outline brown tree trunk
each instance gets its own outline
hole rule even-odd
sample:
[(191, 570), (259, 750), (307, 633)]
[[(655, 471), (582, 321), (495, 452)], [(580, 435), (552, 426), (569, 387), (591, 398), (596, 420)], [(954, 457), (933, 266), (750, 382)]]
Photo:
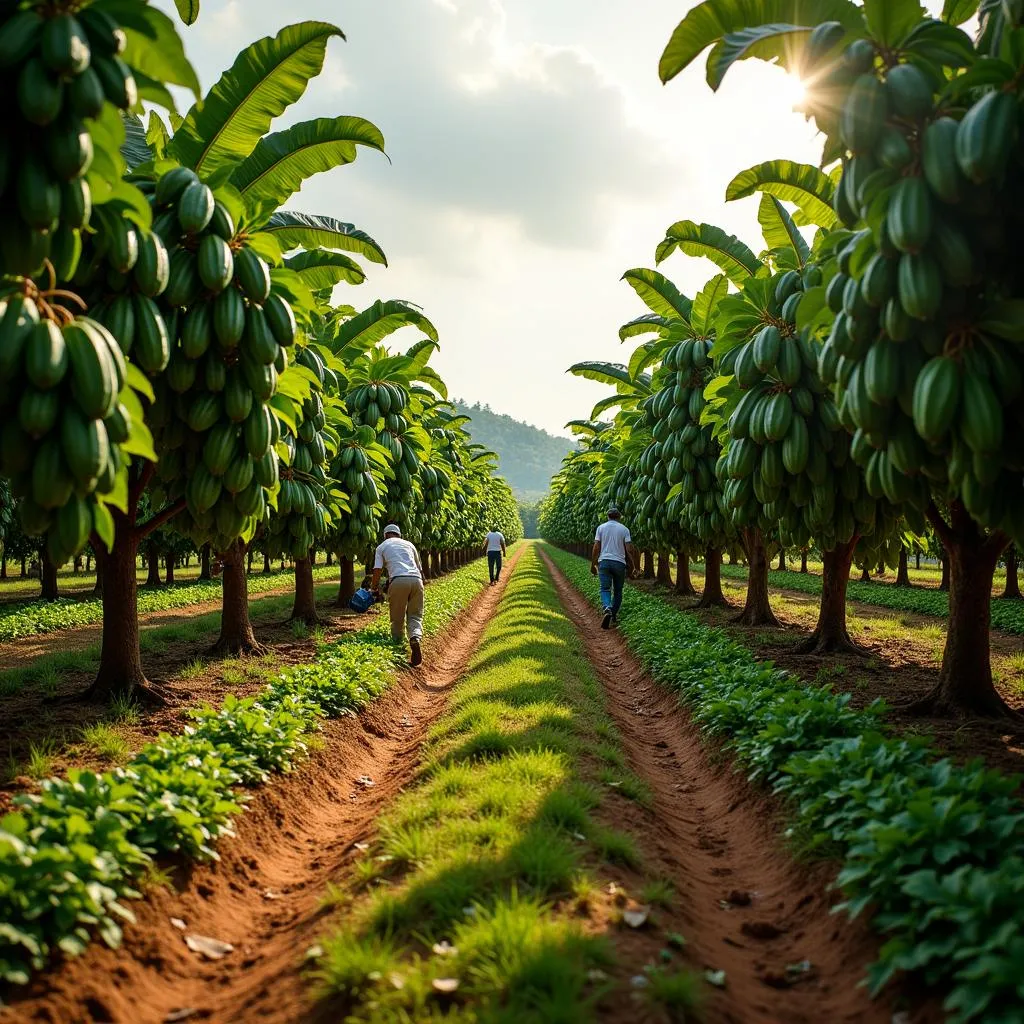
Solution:
[(728, 555), (728, 563), (731, 567), (736, 564), (736, 559), (735, 552), (730, 551)]
[(21, 577), (25, 577), (27, 574), (27, 556), (23, 555), (21, 559), (21, 571), (20, 573)]
[(721, 550), (708, 547), (705, 552), (705, 579), (703, 592), (701, 598), (696, 607), (700, 608), (719, 607), (730, 607), (722, 589), (721, 566)]
[(43, 600), (55, 601), (59, 598), (57, 568), (45, 547), (41, 557), (41, 596)]
[(917, 570), (921, 570), (921, 552), (919, 548), (915, 552), (915, 565)]
[(1018, 570), (1018, 556), (1016, 546), (1012, 544), (1007, 548), (1005, 556), (1006, 574), (1005, 590), (1001, 596), (1005, 599), (1020, 599), (1022, 596), (1020, 588)]
[(860, 580), (862, 582), (871, 582), (871, 578), (870, 571), (866, 564), (862, 569)]
[(895, 585), (902, 587), (912, 587), (909, 575), (908, 554), (906, 548), (901, 546), (900, 550), (897, 575)]
[(1020, 725), (1024, 718), (1005, 704), (993, 685), (990, 656), (991, 592), (995, 568), (1009, 538), (999, 531), (985, 536), (958, 500), (950, 505), (950, 524), (946, 523), (934, 506), (929, 511), (929, 517), (946, 550), (950, 579), (948, 632), (937, 686), (927, 697), (913, 705), (913, 710), (929, 715), (1010, 718)]
[(333, 557), (332, 552), (328, 549), (325, 553), (325, 567), (331, 567), (333, 564)]
[(147, 546), (147, 558), (148, 572), (145, 586), (153, 587), (159, 587), (162, 583), (159, 568), (159, 552), (156, 540), (151, 540)]
[(168, 551), (165, 555), (165, 567), (166, 565), (165, 581), (168, 586), (173, 585), (175, 581), (174, 575), (175, 569), (175, 556), (173, 552)]
[(347, 607), (355, 592), (355, 567), (353, 559), (347, 556), (339, 556), (339, 587), (336, 605), (343, 607)]
[(779, 571), (786, 571), (786, 564), (785, 551), (780, 549), (779, 554), (779, 559), (777, 567)]
[(94, 597), (102, 597), (104, 592), (104, 564), (101, 558), (97, 555), (95, 568), (96, 578), (93, 593)]
[(655, 579), (655, 573), (653, 551), (647, 550), (642, 553), (642, 560), (643, 564), (642, 575), (644, 579)]
[(315, 589), (311, 558), (296, 559), (294, 568), (295, 584), (295, 595), (292, 613), (290, 621), (300, 620), (310, 627), (316, 626), (320, 621), (317, 613)]
[(246, 566), (246, 570), (248, 574), (252, 572), (254, 556), (255, 554), (254, 550), (250, 547), (249, 551), (247, 553)]
[(696, 596), (689, 569), (689, 553), (681, 549), (676, 552), (677, 566), (675, 588), (676, 594), (680, 596)]
[(210, 545), (207, 543), (202, 546), (200, 552), (200, 569), (199, 580), (207, 581), (212, 579)]
[(838, 652), (843, 653), (867, 654), (849, 638), (846, 619), (847, 609), (846, 597), (854, 550), (859, 539), (856, 535), (848, 543), (823, 553), (822, 592), (818, 621), (814, 631), (808, 639), (794, 648), (794, 653), (819, 655)]
[(430, 554), (432, 566), (432, 576), (436, 578), (443, 574), (443, 569), (440, 552), (435, 549)]
[(805, 574), (809, 573), (808, 564), (808, 553), (807, 549), (801, 549), (801, 560), (800, 573)]
[(669, 552), (660, 550), (657, 554), (657, 562), (656, 577), (658, 582), (666, 586), (672, 586), (672, 581), (669, 560)]
[(213, 649), (213, 654), (263, 654), (265, 649), (256, 641), (249, 616), (247, 587), (246, 562), (246, 546), (239, 538), (222, 553), (223, 569), (222, 619), (220, 636)]
[(940, 591), (950, 591), (950, 561), (948, 553), (940, 558), (941, 572), (941, 577), (939, 587)]
[(0, 579), (8, 579), (7, 561), (6, 557), (3, 557), (0, 561)]
[(272, 564), (271, 559), (269, 553), (265, 552), (264, 555), (264, 561), (263, 574), (270, 574), (272, 571)]
[(119, 694), (135, 694), (149, 687), (141, 663), (137, 598), (137, 562), (138, 538), (127, 516), (111, 508), (115, 523), (115, 541), (113, 550), (108, 553), (102, 544), (97, 548), (97, 579), (102, 588), (103, 622), (100, 661), (96, 677), (87, 694), (91, 698), (106, 701)]
[(733, 621), (741, 625), (753, 626), (764, 625), (778, 626), (779, 624), (770, 606), (768, 591), (768, 578), (769, 562), (761, 530), (754, 528), (743, 529), (742, 537), (748, 565), (748, 584), (744, 609)]

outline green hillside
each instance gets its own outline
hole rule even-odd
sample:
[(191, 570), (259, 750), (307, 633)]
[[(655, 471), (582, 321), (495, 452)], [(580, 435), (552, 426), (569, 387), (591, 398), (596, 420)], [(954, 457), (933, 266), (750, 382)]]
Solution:
[(498, 454), (500, 461), (500, 473), (508, 482), (517, 498), (526, 502), (538, 501), (547, 492), (550, 479), (560, 468), (562, 457), (575, 446), (570, 438), (557, 436), (506, 415), (495, 413), (488, 406), (455, 400), (459, 412), (472, 418), (469, 430), (474, 440)]

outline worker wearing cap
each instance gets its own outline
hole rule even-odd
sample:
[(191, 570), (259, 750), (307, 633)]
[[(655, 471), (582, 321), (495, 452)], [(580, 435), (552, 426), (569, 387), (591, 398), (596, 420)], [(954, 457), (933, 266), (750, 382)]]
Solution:
[(424, 600), (424, 589), (421, 563), (417, 549), (412, 543), (402, 538), (400, 528), (393, 523), (384, 528), (384, 540), (376, 549), (372, 576), (371, 589), (378, 593), (382, 571), (386, 571), (389, 581), (387, 590), (392, 636), (396, 643), (403, 643), (407, 624), (411, 650), (411, 665), (418, 666), (422, 661), (421, 643)]
[(623, 588), (627, 572), (633, 572), (637, 562), (629, 530), (620, 520), (620, 511), (614, 506), (608, 509), (606, 521), (597, 527), (592, 553), (591, 573), (599, 576), (602, 611), (602, 628), (606, 629), (616, 623), (622, 600)]

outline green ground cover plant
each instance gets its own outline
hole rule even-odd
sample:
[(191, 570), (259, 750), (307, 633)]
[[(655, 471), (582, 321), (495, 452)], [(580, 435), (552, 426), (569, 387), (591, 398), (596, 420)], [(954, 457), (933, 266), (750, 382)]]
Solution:
[[(864, 582), (852, 578), (848, 585), (847, 597), (852, 601), (900, 611), (948, 618), (948, 594), (935, 589), (898, 587), (886, 582)], [(993, 601), (991, 607), (992, 627), (1018, 635), (1024, 635), (1024, 602), (1008, 601)], [(815, 595), (821, 594), (821, 577), (812, 573), (805, 574), (789, 570), (784, 571), (772, 570), (769, 574), (769, 582), (774, 587)], [(747, 579), (746, 567), (723, 564), (720, 571), (723, 577), (735, 579)], [(693, 564), (690, 571), (703, 574), (703, 564)]]
[[(32, 970), (44, 967), (56, 949), (71, 956), (83, 950), (96, 932), (111, 947), (120, 943), (123, 922), (133, 920), (126, 901), (139, 895), (133, 881), (161, 854), (180, 852), (196, 859), (216, 858), (216, 840), (231, 833), (231, 823), (249, 797), (248, 788), (265, 781), (272, 772), (288, 772), (302, 757), (324, 718), (360, 710), (391, 683), (400, 653), (391, 639), (382, 613), (365, 628), (319, 648), (314, 662), (283, 673), (256, 696), (240, 699), (229, 696), (220, 708), (202, 707), (191, 712), (191, 724), (179, 735), (162, 734), (124, 766), (102, 774), (72, 769), (66, 778), (45, 780), (39, 793), (17, 797), (15, 811), (0, 818), (0, 982), (27, 983)], [(430, 585), (424, 630), (436, 636), (485, 585), (486, 568), (478, 562)]]
[[(632, 648), (657, 681), (678, 691), (702, 730), (722, 743), (749, 777), (784, 797), (795, 817), (794, 830), (809, 845), (842, 859), (838, 883), (846, 898), (842, 908), (852, 916), (870, 912), (872, 925), (886, 937), (878, 962), (868, 971), (871, 990), (876, 993), (900, 972), (915, 972), (927, 985), (948, 991), (944, 1006), (953, 1022), (979, 1021), (1018, 1024), (1024, 1020), (1024, 941), (1018, 925), (1024, 917), (1024, 814), (1019, 799), (1020, 779), (985, 769), (978, 761), (961, 767), (939, 756), (928, 740), (891, 737), (883, 732), (881, 703), (860, 712), (849, 707), (849, 696), (805, 686), (714, 629), (649, 594), (628, 587), (620, 628)], [(583, 560), (551, 548), (548, 552), (577, 589), (595, 599), (598, 587)]]
[[(95, 624), (103, 620), (101, 599), (81, 600), (63, 598), (53, 602), (36, 601), (0, 607), (0, 642), (7, 642), (26, 636), (44, 634), (59, 630)], [(140, 613), (170, 610), (219, 599), (223, 586), (219, 579), (208, 581), (183, 583), (156, 590), (140, 590), (138, 594), (138, 608)], [(250, 596), (257, 596), (279, 588), (290, 581), (290, 574), (278, 573), (268, 575), (254, 574), (249, 577), (248, 588)], [(322, 566), (314, 570), (314, 579), (325, 580), (335, 578), (337, 568)]]
[[(633, 836), (602, 824), (594, 815), (608, 791), (598, 783), (598, 725), (611, 746), (618, 737), (605, 710), (602, 689), (534, 549), (525, 552), (496, 615), (444, 715), (428, 737), (419, 783), (406, 789), (379, 821), (378, 837), (357, 862), (345, 886), (333, 885), (327, 900), (345, 907), (345, 922), (314, 949), (319, 990), (341, 1018), (379, 1024), (417, 1021), (538, 1023), (562, 1021), (580, 1024), (599, 1019), (596, 1003), (605, 987), (592, 973), (609, 967), (615, 956), (607, 937), (586, 934), (574, 912), (576, 902), (599, 890), (603, 864), (642, 864)], [(683, 986), (661, 986), (654, 997), (677, 1006)], [(700, 999), (699, 982), (689, 985), (689, 1009)], [(657, 895), (670, 899), (661, 883)]]

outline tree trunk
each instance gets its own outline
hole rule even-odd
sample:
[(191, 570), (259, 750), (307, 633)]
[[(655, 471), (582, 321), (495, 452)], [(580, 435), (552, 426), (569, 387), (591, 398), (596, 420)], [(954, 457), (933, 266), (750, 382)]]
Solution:
[(1012, 544), (1007, 549), (1005, 557), (1006, 573), (1006, 582), (1004, 591), (1002, 595), (1003, 599), (1020, 599), (1022, 596), (1020, 588), (1018, 572), (1018, 556), (1016, 546)]
[(147, 557), (148, 573), (145, 585), (149, 587), (159, 587), (161, 584), (161, 580), (159, 568), (159, 554), (157, 542), (152, 539), (147, 546)]
[(86, 696), (107, 702), (115, 695), (134, 694), (148, 686), (141, 662), (137, 597), (137, 561), (138, 539), (128, 517), (118, 511), (111, 509), (115, 522), (115, 541), (113, 550), (108, 553), (102, 544), (97, 551), (97, 585), (102, 587), (103, 622), (100, 661), (96, 677)]
[(436, 578), (443, 574), (443, 569), (440, 552), (435, 549), (430, 554), (432, 565), (432, 576)]
[(102, 597), (104, 592), (104, 565), (102, 560), (97, 555), (95, 568), (96, 580), (94, 587), (93, 594), (96, 597)]
[(779, 624), (770, 606), (768, 591), (768, 578), (769, 562), (761, 530), (754, 528), (743, 529), (742, 535), (748, 566), (748, 583), (744, 610), (733, 621), (741, 625), (753, 626), (764, 625), (778, 626)]
[(1010, 718), (1019, 723), (1024, 721), (1024, 717), (1007, 707), (993, 685), (990, 656), (991, 592), (995, 568), (1009, 538), (998, 531), (986, 537), (958, 501), (950, 504), (950, 525), (946, 524), (934, 508), (929, 510), (929, 516), (946, 549), (950, 578), (948, 632), (937, 686), (927, 697), (913, 705), (913, 710), (929, 715), (950, 716), (966, 715), (993, 718)]
[(862, 569), (860, 580), (862, 582), (871, 582), (871, 578), (870, 571), (866, 564)]
[(915, 561), (916, 569), (919, 570), (921, 569), (921, 552), (919, 548), (915, 552)]
[(246, 565), (246, 570), (248, 574), (252, 572), (254, 556), (255, 554), (254, 550), (250, 547), (249, 551), (247, 552)]
[(689, 568), (689, 557), (687, 552), (681, 549), (676, 552), (677, 568), (675, 586), (675, 591), (678, 596), (696, 596), (696, 592), (691, 579)]
[(272, 571), (272, 564), (271, 559), (269, 554), (265, 552), (264, 555), (264, 561), (263, 574), (270, 574)]
[(58, 568), (53, 562), (48, 552), (44, 550), (41, 559), (41, 598), (48, 601), (55, 601), (59, 598), (57, 573)]
[(327, 550), (325, 553), (325, 567), (331, 567), (333, 564), (333, 556), (331, 551)]
[(355, 592), (355, 567), (353, 559), (346, 556), (339, 556), (339, 590), (336, 602), (338, 606), (347, 607)]
[(785, 551), (780, 549), (779, 553), (778, 570), (781, 571), (786, 571), (786, 564)]
[(801, 561), (800, 574), (808, 574), (808, 553), (807, 549), (801, 549)]
[(655, 579), (655, 573), (653, 551), (647, 550), (642, 553), (643, 565), (642, 575), (644, 579)]
[(240, 540), (236, 540), (221, 556), (223, 563), (222, 623), (220, 636), (213, 649), (213, 654), (263, 654), (265, 649), (256, 641), (249, 617), (247, 588), (246, 559), (246, 545)]
[(21, 571), (20, 575), (24, 578), (27, 574), (27, 556), (23, 555), (21, 559)]
[(656, 577), (658, 582), (667, 586), (672, 586), (672, 581), (669, 560), (669, 552), (660, 550), (657, 554), (657, 564)]
[(819, 655), (835, 653), (867, 654), (849, 638), (846, 619), (847, 611), (846, 597), (854, 550), (859, 539), (855, 535), (848, 543), (823, 553), (822, 592), (818, 622), (812, 635), (794, 649), (794, 654), (810, 654)]
[(941, 578), (939, 586), (940, 591), (950, 591), (950, 560), (947, 552), (947, 554), (940, 558), (941, 572)]
[(5, 556), (4, 558), (0, 559), (0, 579), (8, 579), (7, 561)]
[(295, 595), (292, 613), (290, 621), (300, 620), (308, 626), (313, 627), (319, 624), (320, 620), (317, 614), (315, 588), (313, 576), (312, 560), (308, 557), (296, 559), (294, 568), (295, 584)]
[(735, 552), (730, 551), (728, 557), (728, 565), (732, 566), (736, 564)]
[(169, 551), (165, 553), (165, 564), (166, 568), (165, 579), (167, 585), (170, 586), (174, 584), (175, 580), (174, 574), (175, 570), (175, 556), (173, 552)]
[(722, 589), (721, 570), (721, 550), (708, 547), (705, 552), (705, 579), (703, 593), (696, 607), (700, 608), (719, 607), (730, 607)]
[(207, 543), (202, 546), (200, 552), (200, 569), (199, 580), (207, 581), (212, 579), (210, 545)]
[(899, 556), (897, 576), (895, 583), (896, 586), (905, 587), (911, 587), (911, 582), (909, 577), (908, 556), (906, 548), (901, 546)]
[(82, 566), (82, 561), (80, 553), (74, 557), (72, 564), (73, 568), (72, 570), (74, 575), (78, 575), (81, 570)]

